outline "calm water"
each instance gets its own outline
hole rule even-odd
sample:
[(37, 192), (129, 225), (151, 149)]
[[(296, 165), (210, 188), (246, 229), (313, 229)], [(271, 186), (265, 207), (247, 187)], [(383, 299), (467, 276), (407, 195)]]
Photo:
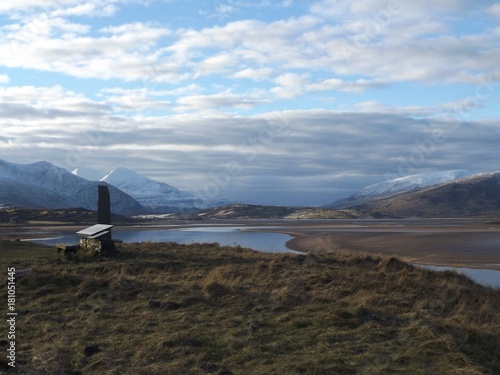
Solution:
[(468, 277), (472, 280), (479, 284), (492, 287), (500, 290), (500, 271), (494, 270), (482, 269), (462, 268), (450, 267), (436, 266), (415, 264), (416, 266), (438, 271), (453, 270)]
[[(291, 236), (279, 233), (259, 232), (245, 231), (243, 227), (198, 227), (194, 228), (175, 229), (165, 230), (149, 230), (127, 231), (113, 230), (113, 238), (119, 240), (129, 243), (150, 241), (155, 242), (176, 242), (181, 244), (200, 243), (212, 243), (216, 242), (222, 245), (233, 246), (238, 245), (260, 251), (272, 253), (287, 252), (295, 252), (286, 248), (285, 243), (292, 238)], [(62, 235), (49, 238), (41, 238), (30, 241), (48, 245), (67, 244), (77, 244), (80, 238), (76, 235)]]
[[(195, 227), (190, 228), (159, 230), (147, 230), (127, 231), (113, 230), (113, 238), (121, 240), (128, 243), (153, 241), (154, 242), (175, 242), (183, 244), (198, 243), (212, 243), (216, 242), (222, 245), (233, 246), (239, 245), (259, 251), (273, 253), (289, 252), (298, 253), (294, 251), (287, 249), (285, 245), (287, 241), (291, 239), (291, 236), (279, 233), (244, 231), (249, 227)], [(459, 268), (423, 265), (415, 264), (417, 266), (439, 271), (452, 270), (465, 275), (480, 284), (500, 289), (500, 271), (483, 269)], [(41, 238), (29, 241), (50, 245), (65, 244), (77, 244), (80, 238), (76, 235), (55, 235), (49, 238)]]

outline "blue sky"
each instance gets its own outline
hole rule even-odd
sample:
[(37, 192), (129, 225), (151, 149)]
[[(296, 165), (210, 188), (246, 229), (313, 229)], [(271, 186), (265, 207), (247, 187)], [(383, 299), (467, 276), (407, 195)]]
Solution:
[(360, 188), (390, 177), (450, 169), (497, 171), (500, 134), (500, 1), (447, 0), (410, 2), (401, 0), (320, 0), (314, 1), (280, 0), (270, 1), (90, 0), (20, 0), (0, 4), (0, 159), (23, 164), (45, 160), (70, 170), (87, 166), (107, 172), (121, 165), (171, 185), (205, 194), (264, 203), (293, 204), (325, 204)]

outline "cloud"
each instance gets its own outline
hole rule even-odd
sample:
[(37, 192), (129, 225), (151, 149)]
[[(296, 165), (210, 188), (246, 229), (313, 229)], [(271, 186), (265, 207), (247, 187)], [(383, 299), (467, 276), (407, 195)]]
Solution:
[[(63, 22), (53, 24), (52, 20), (37, 24), (43, 32), (37, 33), (35, 29), (31, 29), (32, 34), (27, 34), (21, 30), (11, 30), (0, 44), (0, 53), (7, 57), (0, 63), (8, 67), (28, 68), (44, 71), (60, 72), (74, 77), (107, 79), (116, 78), (127, 80), (141, 80), (148, 79), (153, 72), (155, 80), (164, 80), (177, 76), (177, 72), (183, 68), (172, 62), (164, 62), (158, 59), (155, 49), (159, 39), (170, 34), (170, 30), (139, 23), (126, 24), (115, 27), (108, 27), (99, 31), (102, 36), (97, 37), (74, 35), (86, 31), (86, 27), (77, 28), (74, 24)], [(50, 28), (42, 28), (46, 24), (50, 24)], [(58, 36), (51, 36), (57, 32)]]
[(18, 18), (25, 13), (32, 13), (43, 14), (51, 16), (80, 16), (105, 17), (114, 15), (117, 10), (119, 5), (130, 3), (147, 4), (149, 0), (109, 0), (105, 2), (97, 0), (66, 0), (62, 1), (58, 0), (17, 0), (10, 2), (2, 2), (0, 5), (0, 13), (10, 14), (14, 18)]
[(291, 98), (311, 92), (331, 91), (360, 93), (368, 89), (378, 88), (377, 89), (386, 87), (387, 85), (383, 83), (362, 79), (358, 79), (354, 81), (347, 81), (337, 78), (330, 78), (311, 83), (306, 75), (301, 75), (289, 73), (278, 76), (274, 81), (279, 85), (269, 90), (275, 95), (282, 98)]
[[(485, 121), (462, 122), (457, 118), (427, 120), (417, 116), (434, 112), (433, 108), (393, 108), (374, 103), (361, 103), (355, 112), (323, 110), (296, 110), (263, 113), (258, 115), (232, 115), (221, 112), (197, 112), (204, 109), (225, 107), (232, 108), (253, 106), (252, 98), (229, 91), (212, 95), (192, 95), (181, 98), (174, 105), (186, 109), (175, 115), (118, 114), (131, 98), (132, 104), (149, 108), (154, 100), (166, 100), (171, 91), (157, 90), (110, 88), (102, 91), (102, 101), (92, 100), (58, 86), (48, 87), (20, 86), (0, 89), (0, 125), (2, 129), (2, 149), (7, 150), (11, 159), (22, 161), (50, 160), (68, 169), (85, 166), (109, 170), (122, 165), (152, 176), (160, 176), (163, 181), (184, 188), (202, 187), (214, 182), (214, 176), (224, 171), (228, 163), (238, 163), (242, 173), (232, 177), (229, 185), (220, 189), (221, 195), (237, 195), (244, 192), (249, 193), (249, 186), (260, 186), (265, 182), (272, 185), (268, 190), (285, 192), (292, 187), (299, 191), (318, 191), (316, 199), (327, 203), (354, 189), (382, 179), (384, 175), (410, 174), (431, 170), (462, 168), (478, 170), (494, 170), (497, 166), (497, 142), (500, 132), (496, 123)], [(32, 159), (35, 149), (36, 160)]]
[[(465, 0), (390, 2), (383, 0), (317, 1), (296, 6), (307, 11), (294, 17), (281, 15), (294, 13), (291, 1), (228, 1), (207, 5), (225, 15), (212, 25), (209, 19), (177, 26), (174, 20), (168, 26), (146, 22), (125, 23), (118, 10), (130, 3), (147, 4), (147, 1), (57, 1), (19, 0), (0, 4), (4, 22), (0, 29), (0, 65), (13, 69), (0, 76), (0, 144), (14, 160), (51, 160), (69, 169), (82, 165), (109, 170), (121, 164), (181, 187), (200, 187), (214, 182), (213, 175), (224, 171), (228, 162), (238, 162), (242, 170), (220, 194), (250, 193), (261, 187), (277, 197), (294, 189), (312, 192), (325, 203), (354, 188), (378, 181), (385, 175), (455, 168), (490, 170), (496, 169), (498, 123), (483, 121), (464, 121), (461, 115), (470, 98), (456, 99), (459, 92), (494, 96), (499, 80), (497, 57), (500, 46), (499, 29), (494, 22), (499, 6)], [(69, 86), (5, 86), (17, 80), (18, 68), (38, 74), (49, 72), (91, 80), (73, 80), (57, 76), (58, 81)], [(415, 99), (415, 105), (399, 104), (404, 101), (393, 97), (409, 87), (418, 87), (422, 94), (424, 85), (432, 94), (438, 85), (438, 95)], [(269, 108), (321, 106), (327, 98), (335, 98), (336, 111), (327, 109), (268, 112)], [(462, 16), (482, 19), (465, 28)], [(93, 21), (91, 17), (109, 17), (116, 14), (117, 18)], [(477, 89), (485, 76), (488, 86)], [(441, 97), (446, 88), (458, 89)], [(257, 18), (264, 9), (270, 16)], [(78, 92), (80, 83), (86, 95)]]
[(185, 96), (177, 100), (176, 103), (175, 111), (180, 112), (200, 111), (211, 110), (219, 110), (222, 108), (250, 109), (263, 101), (263, 100), (250, 95), (236, 94), (228, 90), (227, 91), (209, 95), (199, 95)]
[(488, 10), (489, 14), (490, 14), (494, 17), (498, 19), (500, 19), (500, 3), (497, 2), (489, 7)]
[(101, 96), (107, 96), (106, 103), (114, 106), (114, 110), (125, 111), (142, 111), (152, 109), (165, 109), (169, 107), (171, 102), (168, 100), (158, 98), (168, 96), (168, 92), (149, 90), (145, 88), (139, 89), (131, 89), (113, 88), (111, 89), (104, 89), (100, 91)]
[[(3, 34), (0, 50), (3, 66), (24, 68), (63, 73), (74, 77), (106, 79), (118, 78), (127, 81), (179, 82), (204, 77), (230, 77), (234, 79), (251, 79), (262, 82), (273, 80), (272, 74), (301, 76), (314, 73), (318, 76), (309, 89), (314, 91), (335, 90), (350, 92), (382, 88), (377, 82), (389, 83), (406, 81), (428, 83), (438, 82), (467, 83), (496, 67), (494, 61), (500, 42), (494, 30), (486, 28), (478, 32), (458, 35), (449, 32), (454, 26), (449, 17), (441, 17), (442, 14), (470, 10), (472, 6), (466, 1), (452, 0), (429, 6), (429, 1), (402, 5), (398, 8), (379, 0), (354, 2), (340, 1), (319, 1), (310, 6), (310, 14), (269, 22), (247, 19), (199, 29), (170, 29), (156, 25), (138, 22), (105, 27), (95, 32), (89, 25), (67, 21), (67, 14), (50, 12), (34, 17), (26, 16), (2, 28)], [(83, 14), (85, 9), (97, 9), (99, 2), (86, 3), (75, 0), (69, 4)], [(250, 7), (250, 3), (233, 1), (226, 4), (234, 8)], [(280, 86), (273, 91), (280, 97), (284, 97), (286, 86)], [(18, 7), (36, 6), (40, 2), (25, 2)], [(110, 4), (117, 7), (125, 2), (114, 1)], [(258, 6), (269, 6), (270, 3), (262, 2)], [(491, 6), (489, 11), (494, 13), (496, 6)]]
[(241, 70), (234, 73), (231, 77), (237, 79), (250, 79), (256, 81), (260, 81), (264, 80), (269, 79), (272, 77), (273, 73), (273, 69), (271, 68), (259, 68), (257, 69), (248, 68)]

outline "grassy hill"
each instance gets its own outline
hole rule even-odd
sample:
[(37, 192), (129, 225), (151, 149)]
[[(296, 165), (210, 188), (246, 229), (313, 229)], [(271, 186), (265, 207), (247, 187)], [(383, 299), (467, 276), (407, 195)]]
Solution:
[[(500, 292), (482, 287), (455, 273), (438, 273), (413, 267), (397, 260), (350, 256), (346, 253), (295, 255), (264, 254), (240, 248), (221, 247), (217, 244), (189, 245), (144, 243), (119, 245), (119, 252), (114, 258), (62, 257), (34, 260), (10, 258), (10, 266), (31, 269), (30, 273), (17, 281), (18, 333), (18, 358), (19, 374), (220, 374), (500, 374)], [(10, 372), (3, 369), (5, 359), (0, 356), (0, 371)], [(0, 340), (0, 350), (5, 353), (5, 342)], [(2, 282), (1, 293), (6, 296), (6, 285)], [(2, 332), (8, 332), (3, 318)]]

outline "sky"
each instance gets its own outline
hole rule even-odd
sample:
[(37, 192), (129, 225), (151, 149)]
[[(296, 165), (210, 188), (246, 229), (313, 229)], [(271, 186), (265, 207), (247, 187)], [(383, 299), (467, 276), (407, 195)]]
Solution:
[(372, 183), (413, 174), (458, 169), (482, 172), (499, 170), (500, 115), (500, 2), (485, 0), (361, 0), (355, 1), (333, 0), (220, 0), (18, 0), (0, 2), (0, 159), (15, 163), (31, 163), (44, 160), (71, 171), (84, 166), (108, 172), (117, 167), (126, 167), (144, 175), (203, 196), (235, 199), (256, 203), (292, 205), (318, 205), (330, 203)]

